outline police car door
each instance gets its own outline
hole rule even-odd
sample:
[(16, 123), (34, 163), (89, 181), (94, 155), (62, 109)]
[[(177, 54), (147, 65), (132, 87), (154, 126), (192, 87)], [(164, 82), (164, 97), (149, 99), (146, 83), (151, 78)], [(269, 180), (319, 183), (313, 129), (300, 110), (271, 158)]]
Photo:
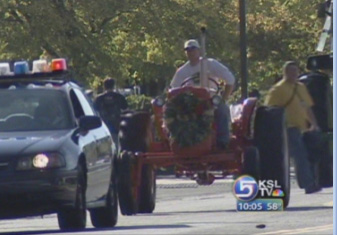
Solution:
[[(88, 188), (92, 189), (87, 191), (87, 196), (91, 198), (96, 201), (104, 196), (107, 192), (109, 185), (112, 167), (112, 140), (107, 128), (104, 123), (101, 127), (92, 130), (91, 129), (87, 135), (90, 140), (92, 139), (93, 142), (86, 146), (90, 146), (89, 152), (91, 153), (87, 156), (88, 166)], [(80, 89), (73, 89), (83, 109), (84, 115), (96, 115), (96, 114), (86, 97)]]

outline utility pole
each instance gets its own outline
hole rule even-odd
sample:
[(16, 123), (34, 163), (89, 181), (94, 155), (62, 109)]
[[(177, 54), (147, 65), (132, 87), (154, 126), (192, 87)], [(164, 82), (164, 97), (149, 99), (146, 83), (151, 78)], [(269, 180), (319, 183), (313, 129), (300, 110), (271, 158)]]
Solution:
[(239, 0), (239, 6), (240, 26), (240, 49), (241, 73), (240, 71), (241, 77), (241, 94), (242, 98), (247, 98), (248, 96), (248, 85), (247, 87), (248, 79), (247, 58), (247, 49), (246, 28), (246, 0)]
[(330, 36), (330, 52), (333, 52), (333, 32), (332, 25), (333, 21), (332, 17), (333, 11), (333, 4), (332, 0), (329, 0), (327, 1), (321, 5), (321, 10), (323, 13), (323, 17), (325, 17), (326, 18), (322, 32), (320, 37), (319, 42), (317, 46), (316, 51), (321, 52), (323, 52), (325, 48), (327, 40)]

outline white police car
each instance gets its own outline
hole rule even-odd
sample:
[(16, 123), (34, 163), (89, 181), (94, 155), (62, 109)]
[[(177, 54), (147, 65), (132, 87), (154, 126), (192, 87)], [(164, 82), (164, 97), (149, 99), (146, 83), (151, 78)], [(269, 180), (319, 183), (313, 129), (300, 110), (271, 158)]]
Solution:
[(24, 61), (17, 62), (11, 67), (9, 63), (0, 63), (0, 218), (14, 218), (52, 213), (57, 213), (60, 229), (83, 229), (86, 225), (86, 210), (90, 210), (91, 220), (95, 227), (113, 227), (117, 222), (118, 209), (115, 171), (114, 167), (115, 157), (115, 146), (106, 126), (97, 115), (88, 99), (84, 94), (82, 88), (69, 80), (69, 75), (66, 71), (66, 61), (62, 59), (54, 59), (50, 65), (44, 60), (34, 61), (30, 72), (28, 62)]

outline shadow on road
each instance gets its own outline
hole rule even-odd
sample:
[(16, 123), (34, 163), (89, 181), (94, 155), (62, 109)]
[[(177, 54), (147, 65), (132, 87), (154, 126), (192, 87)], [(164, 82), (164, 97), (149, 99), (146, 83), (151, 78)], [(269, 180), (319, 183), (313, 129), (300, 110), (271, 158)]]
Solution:
[(20, 235), (41, 234), (56, 234), (60, 233), (65, 234), (73, 234), (79, 232), (84, 232), (90, 234), (90, 232), (95, 232), (96, 235), (100, 230), (101, 232), (108, 231), (131, 230), (148, 229), (167, 229), (184, 228), (188, 228), (191, 226), (185, 225), (149, 225), (129, 226), (117, 226), (113, 228), (102, 229), (90, 228), (83, 230), (77, 231), (79, 230), (72, 230), (68, 231), (62, 230), (38, 230), (21, 232), (19, 231), (8, 232), (2, 233), (0, 232), (1, 235)]
[[(179, 214), (188, 214), (205, 213), (219, 213), (238, 212), (234, 209), (229, 209), (231, 210), (208, 210), (190, 211), (186, 211), (168, 212), (155, 212), (152, 214), (144, 214), (140, 216), (167, 216)], [(139, 216), (138, 214), (137, 216)]]
[(318, 207), (312, 206), (308, 206), (306, 207), (289, 207), (284, 211), (307, 211), (322, 210), (326, 210), (331, 209), (332, 211), (333, 207), (334, 206), (316, 206)]
[[(218, 213), (237, 213), (237, 210), (233, 209), (229, 209), (225, 210), (206, 210), (192, 211), (188, 211), (168, 212), (156, 212), (152, 214), (144, 214), (139, 216), (167, 216), (179, 214), (188, 214), (207, 213), (213, 213), (211, 214)], [(331, 206), (309, 206), (305, 207), (289, 207), (284, 210), (289, 212), (296, 211), (309, 211), (322, 210), (326, 210), (333, 209), (333, 207)]]

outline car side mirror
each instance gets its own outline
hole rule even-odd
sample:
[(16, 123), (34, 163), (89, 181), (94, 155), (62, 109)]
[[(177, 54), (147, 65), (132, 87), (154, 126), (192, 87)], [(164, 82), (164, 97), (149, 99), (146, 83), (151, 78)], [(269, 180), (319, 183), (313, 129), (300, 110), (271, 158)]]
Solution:
[(87, 131), (98, 128), (102, 126), (102, 121), (100, 117), (96, 116), (81, 116), (79, 120), (79, 127), (81, 131)]

